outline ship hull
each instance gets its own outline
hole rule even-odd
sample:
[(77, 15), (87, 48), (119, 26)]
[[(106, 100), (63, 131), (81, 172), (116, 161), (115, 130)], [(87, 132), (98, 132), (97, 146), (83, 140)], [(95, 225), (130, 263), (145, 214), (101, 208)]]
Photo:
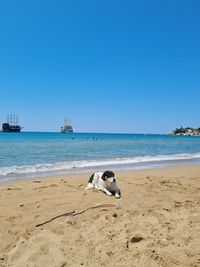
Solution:
[(61, 128), (60, 132), (63, 133), (73, 133), (74, 132), (72, 126), (70, 125), (65, 125), (62, 127)]
[(73, 133), (73, 130), (65, 130), (67, 131), (64, 130), (59, 131), (62, 133)]
[(20, 132), (21, 131), (21, 127), (18, 125), (9, 125), (9, 123), (3, 123), (2, 126), (2, 132)]
[(2, 132), (20, 132), (22, 130), (20, 129), (11, 129), (7, 130), (2, 130)]

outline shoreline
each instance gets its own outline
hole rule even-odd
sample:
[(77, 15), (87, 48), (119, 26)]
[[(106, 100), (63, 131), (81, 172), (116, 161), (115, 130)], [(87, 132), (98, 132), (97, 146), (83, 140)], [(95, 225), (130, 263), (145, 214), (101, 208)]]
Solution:
[[(0, 184), (0, 234), (1, 238), (0, 249), (0, 267), (33, 267), (48, 266), (53, 267), (98, 266), (130, 266), (157, 267), (178, 266), (182, 267), (197, 266), (200, 262), (199, 234), (200, 230), (200, 220), (199, 216), (200, 210), (200, 164), (176, 166), (158, 169), (127, 171), (116, 171), (118, 184), (122, 192), (122, 199), (117, 199), (108, 196), (97, 190), (84, 190), (89, 177), (89, 173), (79, 174), (70, 174), (27, 180), (22, 180)], [(63, 214), (74, 211), (76, 216)], [(35, 226), (45, 222), (43, 226)], [(57, 218), (51, 221), (53, 217)]]
[(114, 164), (90, 166), (82, 167), (73, 167), (69, 169), (63, 170), (41, 171), (29, 173), (10, 174), (6, 175), (0, 175), (0, 186), (2, 183), (11, 182), (17, 180), (28, 180), (35, 179), (39, 177), (48, 177), (61, 175), (80, 174), (102, 171), (104, 171), (107, 169), (111, 169), (116, 172), (119, 171), (130, 171), (141, 170), (162, 169), (168, 167), (178, 166), (193, 165), (200, 164), (200, 159), (193, 157), (195, 158), (187, 159), (177, 159), (169, 160), (171, 159), (165, 160), (145, 161), (143, 162)]
[(129, 174), (134, 173), (132, 174), (140, 173), (159, 172), (163, 170), (163, 172), (167, 171), (168, 170), (174, 170), (191, 168), (195, 167), (195, 166), (200, 168), (200, 162), (185, 163), (181, 162), (183, 163), (161, 165), (154, 167), (155, 166), (139, 169), (141, 168), (124, 168), (112, 169), (112, 166), (103, 166), (102, 165), (100, 169), (92, 169), (78, 170), (74, 171), (53, 173), (53, 172), (46, 175), (46, 173), (40, 173), (39, 172), (37, 176), (32, 176), (29, 174), (26, 175), (29, 177), (23, 177), (23, 176), (8, 180), (4, 181), (0, 181), (0, 188), (2, 186), (15, 184), (23, 182), (25, 183), (28, 182), (34, 182), (35, 180), (39, 180), (43, 181), (48, 180), (57, 180), (59, 176), (60, 177), (66, 177), (64, 178), (74, 177), (75, 179), (81, 175), (81, 176), (86, 177), (87, 175), (88, 179), (91, 175), (91, 174), (97, 171), (103, 171), (111, 169), (113, 170), (115, 174)]
[[(48, 180), (57, 180), (59, 176), (60, 177), (66, 177), (64, 178), (74, 177), (75, 179), (81, 175), (81, 176), (86, 177), (87, 175), (88, 179), (91, 175), (91, 174), (97, 171), (103, 171), (111, 169), (116, 174), (129, 174), (134, 173), (132, 174), (140, 173), (159, 172), (163, 171), (164, 172), (168, 170), (172, 170), (185, 169), (192, 168), (196, 166), (197, 168), (200, 167), (200, 162), (192, 162), (188, 163), (184, 163), (172, 164), (161, 165), (154, 167), (154, 166), (142, 169), (138, 168), (132, 169), (134, 168), (128, 168), (122, 169), (124, 168), (113, 169), (112, 166), (102, 166), (102, 168), (98, 169), (90, 169), (71, 171), (67, 172), (53, 173), (53, 172), (46, 175), (46, 173), (41, 174), (39, 172), (37, 176), (32, 176), (26, 175), (29, 177), (23, 177), (23, 176), (8, 180), (2, 181), (0, 181), (0, 188), (2, 186), (15, 184), (23, 182), (25, 183), (28, 182), (34, 182), (35, 180), (39, 180), (43, 181)], [(104, 168), (107, 167), (109, 168)]]

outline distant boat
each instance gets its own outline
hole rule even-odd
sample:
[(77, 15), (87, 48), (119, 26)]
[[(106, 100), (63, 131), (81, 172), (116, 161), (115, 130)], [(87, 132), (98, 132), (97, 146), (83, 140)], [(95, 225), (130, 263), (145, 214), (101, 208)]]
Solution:
[(63, 133), (73, 133), (74, 131), (73, 130), (73, 126), (72, 128), (71, 123), (69, 119), (65, 118), (64, 120), (64, 124), (63, 125), (60, 129), (60, 132)]
[(18, 116), (17, 116), (13, 114), (9, 115), (7, 117), (7, 122), (3, 123), (2, 126), (2, 132), (20, 132), (22, 128), (19, 124), (18, 121)]

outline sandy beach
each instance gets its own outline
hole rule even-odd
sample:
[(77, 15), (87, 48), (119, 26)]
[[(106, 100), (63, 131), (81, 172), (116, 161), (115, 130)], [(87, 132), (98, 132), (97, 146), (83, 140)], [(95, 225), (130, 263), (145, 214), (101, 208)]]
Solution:
[(27, 267), (108, 266), (146, 267), (169, 266), (194, 267), (200, 265), (200, 165), (192, 165), (190, 166), (180, 166), (171, 168), (137, 171), (117, 172), (118, 184), (122, 191), (122, 199), (117, 199), (106, 195), (99, 191), (94, 190), (84, 191), (85, 187), (90, 174), (74, 174), (30, 180), (24, 180), (0, 185), (0, 266)]

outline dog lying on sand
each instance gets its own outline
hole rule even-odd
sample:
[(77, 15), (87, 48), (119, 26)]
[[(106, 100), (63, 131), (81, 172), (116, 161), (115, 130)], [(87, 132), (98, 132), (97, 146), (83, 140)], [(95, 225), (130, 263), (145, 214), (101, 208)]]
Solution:
[(85, 188), (86, 190), (90, 189), (95, 188), (102, 191), (108, 195), (110, 196), (115, 195), (116, 198), (120, 198), (121, 196), (121, 192), (117, 185), (116, 180), (116, 178), (114, 172), (108, 170), (104, 172), (99, 172), (93, 173), (91, 177), (90, 177), (86, 188)]

